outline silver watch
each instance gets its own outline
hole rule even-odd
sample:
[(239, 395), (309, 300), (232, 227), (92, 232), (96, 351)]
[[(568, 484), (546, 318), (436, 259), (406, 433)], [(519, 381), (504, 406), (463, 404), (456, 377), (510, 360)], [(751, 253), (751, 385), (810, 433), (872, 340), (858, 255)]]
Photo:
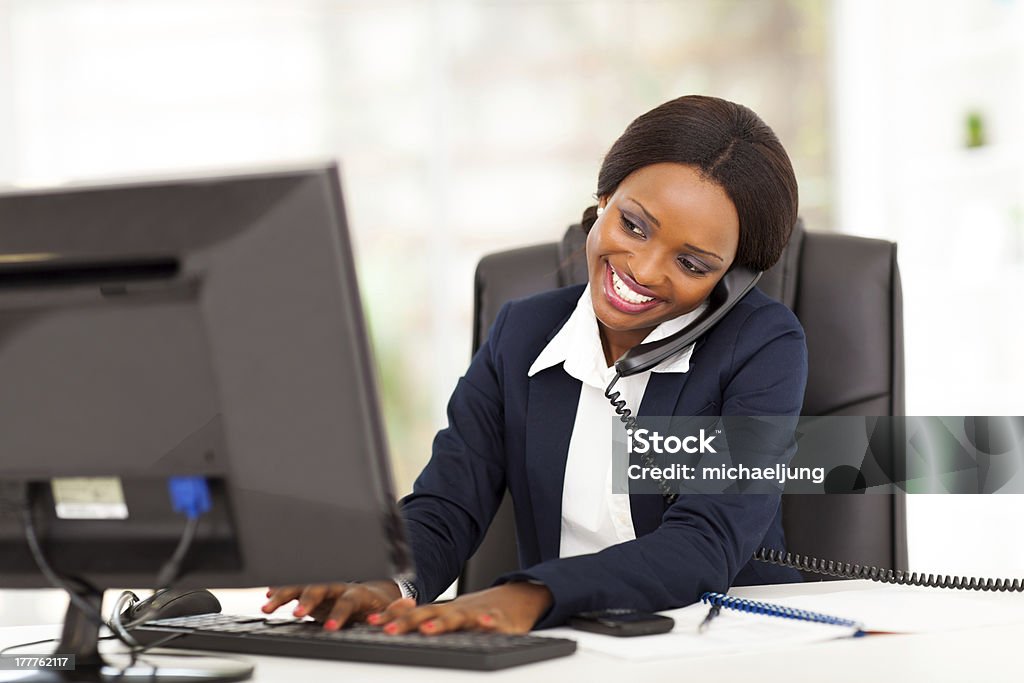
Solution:
[(407, 576), (400, 576), (393, 579), (393, 580), (399, 588), (401, 593), (402, 598), (411, 598), (418, 603), (418, 591), (413, 583), (409, 579)]

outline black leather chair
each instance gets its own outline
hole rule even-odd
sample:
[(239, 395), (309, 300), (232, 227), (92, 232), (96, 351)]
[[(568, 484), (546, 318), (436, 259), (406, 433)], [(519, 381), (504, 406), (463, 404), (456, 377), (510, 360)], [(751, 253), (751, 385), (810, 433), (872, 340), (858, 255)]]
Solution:
[[(805, 330), (809, 354), (809, 374), (803, 409), (803, 415), (904, 415), (902, 296), (894, 242), (837, 234), (806, 232), (799, 222), (779, 263), (764, 275), (757, 286), (795, 311)], [(783, 497), (783, 520), (789, 551), (834, 560), (907, 570), (905, 499), (902, 495), (846, 495), (787, 495)], [(474, 351), (480, 346), (502, 303), (546, 289), (586, 282), (587, 273), (584, 255), (585, 235), (579, 224), (570, 227), (561, 241), (492, 254), (480, 260), (475, 279)], [(498, 575), (518, 568), (511, 500), (507, 494), (480, 548), (467, 563), (459, 584), (460, 594), (487, 587)], [(824, 580), (822, 575), (805, 574), (806, 580)]]

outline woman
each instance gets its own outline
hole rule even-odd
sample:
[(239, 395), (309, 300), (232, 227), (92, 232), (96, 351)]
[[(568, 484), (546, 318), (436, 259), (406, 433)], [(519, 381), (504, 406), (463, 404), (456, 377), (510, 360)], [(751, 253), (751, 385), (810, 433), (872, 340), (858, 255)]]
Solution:
[[(384, 581), (270, 589), (265, 612), (297, 599), (296, 616), (313, 615), (330, 630), (363, 618), (393, 634), (417, 629), (425, 634), (464, 629), (522, 632), (561, 623), (573, 613), (611, 607), (663, 610), (692, 603), (706, 590), (724, 591), (731, 585), (792, 581), (796, 573), (748, 561), (758, 545), (783, 545), (778, 495), (684, 495), (671, 505), (656, 495), (612, 495), (609, 486), (612, 409), (604, 395), (616, 359), (639, 343), (669, 336), (698, 316), (713, 288), (734, 263), (765, 271), (778, 260), (797, 218), (797, 187), (790, 161), (773, 132), (749, 109), (717, 98), (690, 96), (667, 102), (635, 120), (608, 152), (598, 176), (597, 205), (584, 212), (589, 282), (506, 303), (448, 403), (449, 426), (436, 436), (430, 461), (401, 505), (417, 570), (416, 581)], [(622, 379), (617, 386), (630, 407), (644, 415), (798, 415), (806, 381), (806, 348), (802, 329), (790, 310), (754, 289), (743, 298), (705, 337), (653, 370)], [(514, 499), (521, 570), (500, 578), (495, 586), (440, 605), (428, 604), (452, 582), (481, 539), (507, 487)]]

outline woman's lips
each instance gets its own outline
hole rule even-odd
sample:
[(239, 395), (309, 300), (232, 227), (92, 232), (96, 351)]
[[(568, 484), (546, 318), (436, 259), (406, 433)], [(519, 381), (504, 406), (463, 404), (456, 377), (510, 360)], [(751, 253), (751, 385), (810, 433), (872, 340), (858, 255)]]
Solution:
[(618, 277), (626, 287), (634, 293), (643, 297), (647, 297), (655, 299), (659, 298), (656, 293), (638, 283), (627, 273), (617, 270), (609, 264), (614, 275)]
[[(603, 289), (606, 300), (616, 309), (625, 313), (634, 314), (646, 311), (662, 303), (662, 299), (654, 298), (642, 303), (627, 300), (624, 296), (630, 296), (642, 298), (652, 296), (641, 292), (630, 286), (632, 279), (621, 275), (611, 267), (610, 263), (606, 262), (606, 270)], [(617, 289), (615, 279), (620, 283), (619, 287), (624, 291), (621, 295)]]

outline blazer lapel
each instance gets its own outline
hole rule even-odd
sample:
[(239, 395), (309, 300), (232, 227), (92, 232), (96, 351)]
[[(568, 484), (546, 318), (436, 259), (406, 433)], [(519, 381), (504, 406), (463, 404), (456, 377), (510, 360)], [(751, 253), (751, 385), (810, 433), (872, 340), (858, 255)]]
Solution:
[[(690, 373), (662, 373), (652, 372), (645, 390), (644, 396), (637, 414), (649, 416), (663, 416), (674, 415), (684, 385)], [(666, 507), (662, 496), (650, 494), (630, 494), (630, 508), (635, 534), (639, 537), (651, 532), (659, 526)]]
[(580, 395), (581, 383), (566, 373), (560, 364), (539, 372), (530, 378), (526, 419), (525, 462), (539, 548), (542, 561), (558, 557), (560, 545), (562, 492), (569, 445)]

